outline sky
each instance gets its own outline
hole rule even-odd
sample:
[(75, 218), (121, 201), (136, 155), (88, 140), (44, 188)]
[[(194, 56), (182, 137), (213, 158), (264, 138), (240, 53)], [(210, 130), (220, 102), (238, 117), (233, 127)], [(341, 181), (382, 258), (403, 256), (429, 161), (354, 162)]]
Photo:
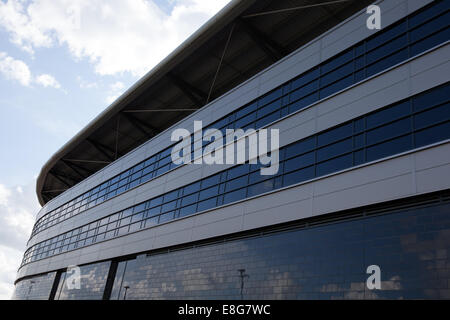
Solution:
[(10, 299), (14, 288), (13, 284), (36, 216), (40, 208), (35, 192), (36, 179), (42, 166), (57, 150), (140, 78), (149, 71), (211, 17), (227, 4), (228, 0), (0, 0), (0, 233), (0, 299)]

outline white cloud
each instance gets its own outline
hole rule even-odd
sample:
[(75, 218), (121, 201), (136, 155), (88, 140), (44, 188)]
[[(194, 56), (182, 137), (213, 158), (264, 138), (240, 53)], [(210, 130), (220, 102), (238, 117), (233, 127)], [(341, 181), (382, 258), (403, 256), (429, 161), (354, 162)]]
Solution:
[(50, 87), (58, 89), (62, 88), (59, 83), (52, 75), (48, 74), (42, 74), (34, 78), (28, 66), (24, 61), (15, 59), (4, 52), (0, 52), (0, 73), (4, 75), (8, 79), (18, 81), (21, 85), (25, 86), (29, 86), (33, 83), (37, 84), (44, 87)]
[(106, 96), (106, 101), (109, 105), (110, 104), (113, 102), (124, 92), (125, 86), (123, 82), (118, 81), (110, 85), (110, 89), (107, 98)]
[(61, 88), (61, 86), (57, 80), (51, 75), (47, 74), (43, 74), (38, 76), (37, 76), (35, 80), (36, 82), (37, 83), (45, 87), (52, 87), (57, 89)]
[(0, 71), (6, 78), (17, 81), (21, 84), (25, 86), (29, 86), (31, 82), (32, 78), (31, 73), (27, 64), (20, 60), (17, 60), (9, 56), (4, 52), (0, 52)]
[(81, 89), (89, 89), (98, 88), (98, 83), (96, 82), (91, 82), (84, 80), (81, 76), (77, 76), (77, 81)]
[(25, 249), (26, 243), (31, 233), (35, 218), (35, 214), (39, 211), (39, 206), (34, 191), (35, 184), (34, 182), (24, 186), (8, 187), (0, 183), (0, 271), (0, 299), (10, 299), (14, 288), (13, 283)]
[(125, 86), (123, 82), (118, 81), (116, 82), (111, 85), (111, 89), (114, 90), (120, 90), (124, 89)]
[(41, 47), (49, 47), (52, 42), (50, 37), (41, 32), (36, 25), (30, 22), (30, 17), (23, 13), (25, 9), (22, 3), (24, 1), (8, 1), (6, 2), (0, 1), (0, 24), (10, 33), (10, 41), (18, 45), (28, 52), (33, 53), (32, 46)]
[(85, 58), (95, 65), (95, 71), (102, 75), (111, 75), (123, 72), (129, 72), (136, 76), (141, 76), (159, 62), (186, 38), (226, 4), (230, 0), (174, 0), (171, 12), (167, 13), (160, 9), (153, 1), (136, 0), (32, 0), (25, 6), (21, 0), (9, 0), (5, 3), (0, 1), (0, 24), (11, 34), (11, 41), (31, 53), (34, 48), (61, 45), (66, 45), (77, 60)]

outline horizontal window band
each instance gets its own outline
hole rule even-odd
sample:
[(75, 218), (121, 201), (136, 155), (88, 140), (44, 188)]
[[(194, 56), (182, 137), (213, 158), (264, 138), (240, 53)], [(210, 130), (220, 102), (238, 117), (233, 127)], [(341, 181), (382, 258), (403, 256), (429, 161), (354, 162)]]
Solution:
[[(436, 113), (437, 121), (432, 126), (415, 131), (412, 124), (409, 133), (405, 133), (399, 136), (396, 132), (392, 132), (384, 141), (373, 145), (364, 144), (357, 150), (341, 155), (319, 162), (316, 154), (313, 165), (291, 171), (285, 171), (285, 164), (294, 158), (284, 159), (283, 154), (289, 149), (297, 145), (301, 146), (307, 141), (314, 141), (314, 145), (310, 152), (315, 152), (320, 149), (317, 142), (319, 136), (332, 137), (343, 128), (352, 127), (353, 131), (352, 139), (366, 130), (365, 125), (360, 132), (353, 129), (360, 123), (379, 114), (389, 117), (389, 112), (408, 101), (410, 117), (424, 112), (412, 111), (416, 101), (423, 101), (423, 97), (427, 97), (436, 109), (446, 104), (450, 99), (450, 82), (440, 86), (336, 126), (314, 135), (288, 145), (280, 149), (280, 165), (282, 171), (266, 180), (249, 185), (250, 174), (255, 173), (258, 166), (249, 164), (238, 165), (194, 182), (186, 186), (174, 190), (119, 212), (115, 213), (91, 223), (34, 245), (26, 251), (22, 265), (86, 245), (86, 240), (90, 243), (100, 240), (104, 240), (107, 235), (113, 237), (128, 233), (124, 228), (129, 228), (134, 222), (131, 217), (144, 213), (140, 218), (141, 224), (139, 230), (155, 225), (202, 211), (275, 190), (365, 163), (417, 148), (415, 144), (415, 134), (428, 130), (446, 126), (450, 129), (450, 119), (440, 123), (442, 118), (450, 117), (450, 109), (445, 109), (448, 114)], [(444, 128), (434, 134), (427, 144), (430, 144), (450, 139), (450, 131)], [(222, 194), (200, 201), (200, 193), (213, 187), (218, 187)], [(112, 220), (119, 221), (114, 233), (101, 229), (102, 224)], [(183, 199), (187, 197), (196, 197), (196, 201), (187, 205), (182, 204)], [(226, 185), (246, 178), (246, 182), (242, 182), (231, 189)], [(364, 154), (362, 160), (355, 161), (355, 154), (362, 150)], [(90, 238), (85, 232), (91, 229), (97, 229)], [(404, 144), (404, 137), (410, 138), (409, 145)], [(236, 175), (230, 174), (243, 168), (246, 169)], [(151, 210), (155, 211), (155, 207), (159, 209), (158, 214), (150, 214)], [(386, 143), (401, 142), (401, 146), (395, 144), (391, 146)], [(373, 154), (374, 147), (382, 148)], [(78, 238), (81, 234), (85, 235), (84, 239)], [(369, 157), (368, 150), (372, 152)], [(186, 194), (183, 190), (189, 190)]]
[[(435, 7), (439, 7), (442, 11), (439, 17), (448, 14), (450, 6), (449, 1), (437, 1), (402, 19), (396, 23), (357, 44), (306, 72), (282, 85), (222, 118), (207, 126), (204, 130), (209, 127), (222, 126), (223, 131), (227, 128), (234, 128), (233, 124), (254, 112), (265, 108), (276, 101), (280, 100), (280, 106), (271, 112), (265, 113), (261, 118), (257, 117), (245, 126), (248, 127), (258, 128), (284, 116), (302, 109), (313, 103), (387, 68), (399, 62), (395, 60), (386, 60), (402, 50), (397, 48), (369, 65), (364, 60), (364, 66), (356, 68), (356, 60), (387, 44), (382, 41), (379, 46), (371, 47), (369, 51), (366, 44), (374, 39), (379, 39), (403, 23), (408, 25), (408, 21), (421, 14), (430, 16), (419, 25), (414, 25), (411, 30), (402, 31), (388, 40), (390, 42), (405, 34), (410, 32), (431, 21), (432, 17), (437, 16)], [(38, 233), (87, 210), (92, 207), (104, 202), (135, 187), (178, 167), (169, 161), (172, 145), (156, 154), (61, 206), (47, 213), (36, 221), (30, 239)], [(283, 104), (283, 99), (308, 86), (315, 81), (320, 81), (324, 76), (328, 76), (350, 61), (353, 61), (353, 73), (345, 78), (340, 78), (324, 87), (317, 90), (287, 104)], [(446, 27), (439, 26), (431, 35), (447, 30), (440, 42), (444, 42), (450, 39), (448, 23)], [(323, 66), (329, 66), (335, 62), (339, 63), (332, 68), (326, 70), (325, 74), (321, 74)], [(376, 63), (387, 61), (381, 68), (375, 68)], [(403, 49), (408, 48), (422, 39), (413, 42), (409, 42)], [(362, 69), (364, 74), (363, 78), (357, 78), (357, 72), (361, 72)], [(302, 83), (303, 78), (306, 82), (295, 88), (294, 83)], [(413, 56), (409, 51), (404, 60)], [(430, 47), (423, 47), (421, 52), (426, 51)], [(140, 172), (140, 177), (130, 178)], [(358, 50), (363, 45), (363, 52)], [(367, 68), (372, 68), (370, 72), (367, 72)], [(247, 113), (242, 113), (245, 108)], [(286, 114), (282, 115), (285, 109)]]

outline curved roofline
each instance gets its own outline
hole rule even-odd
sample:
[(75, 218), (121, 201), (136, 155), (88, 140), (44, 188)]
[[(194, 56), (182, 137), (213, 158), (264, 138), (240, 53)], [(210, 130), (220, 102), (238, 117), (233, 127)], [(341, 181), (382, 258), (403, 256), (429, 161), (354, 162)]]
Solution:
[(165, 58), (140, 79), (103, 111), (91, 121), (72, 138), (53, 154), (47, 162), (43, 166), (36, 181), (36, 191), (39, 203), (43, 206), (46, 204), (42, 196), (42, 189), (47, 175), (53, 166), (69, 151), (115, 115), (130, 101), (152, 83), (156, 81), (163, 76), (184, 58), (203, 43), (217, 31), (240, 14), (244, 10), (254, 3), (256, 0), (233, 0), (205, 23)]

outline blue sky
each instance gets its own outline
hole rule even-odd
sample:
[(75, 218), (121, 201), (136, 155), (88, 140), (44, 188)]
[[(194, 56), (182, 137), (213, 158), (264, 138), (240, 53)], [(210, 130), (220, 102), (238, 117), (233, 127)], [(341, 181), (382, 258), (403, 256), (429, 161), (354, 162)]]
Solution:
[(0, 299), (7, 299), (11, 296), (16, 272), (39, 207), (34, 190), (36, 176), (49, 157), (120, 95), (226, 4), (227, 0), (0, 0), (0, 146), (1, 150), (0, 169)]
[(127, 72), (115, 75), (97, 75), (93, 69), (92, 64), (84, 59), (78, 61), (72, 58), (66, 47), (44, 48), (38, 49), (32, 57), (9, 42), (7, 34), (3, 30), (0, 34), (0, 52), (5, 52), (10, 56), (27, 64), (32, 74), (51, 74), (58, 82), (61, 88), (47, 87), (36, 84), (25, 86), (15, 80), (0, 74), (0, 144), (5, 151), (0, 159), (0, 182), (7, 186), (22, 185), (28, 183), (39, 172), (40, 168), (49, 157), (78, 131), (106, 107), (113, 97), (118, 96), (125, 88), (129, 87), (139, 78)]

